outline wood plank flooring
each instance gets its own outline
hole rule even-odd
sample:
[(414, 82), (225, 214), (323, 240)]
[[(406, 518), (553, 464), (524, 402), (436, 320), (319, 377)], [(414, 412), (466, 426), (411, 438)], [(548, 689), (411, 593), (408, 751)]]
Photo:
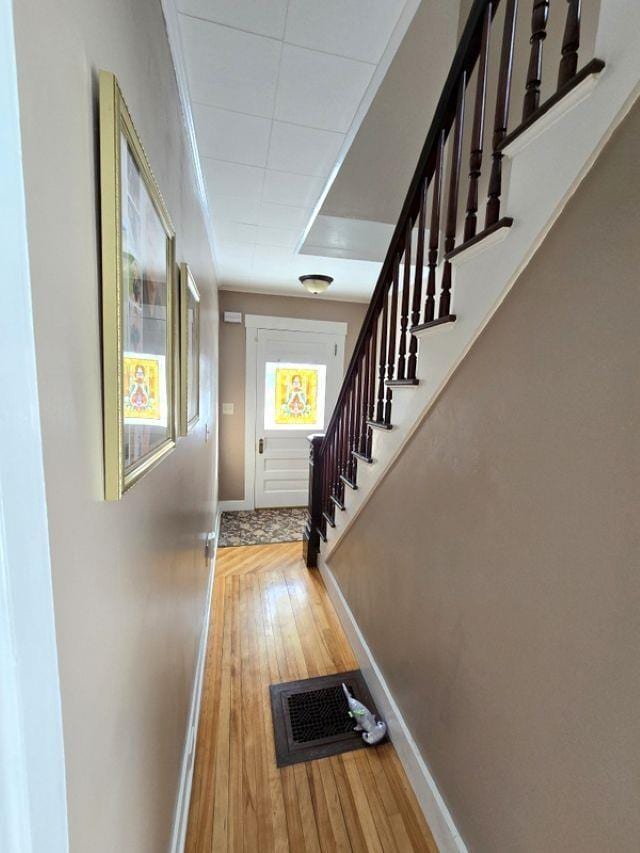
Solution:
[(355, 851), (438, 851), (391, 743), (280, 769), (276, 768), (268, 684), (357, 668), (357, 663), (336, 616), (318, 572), (306, 570), (301, 559), (301, 542), (272, 545), (229, 548), (218, 550), (212, 612), (198, 734), (186, 849), (187, 853), (286, 851)]

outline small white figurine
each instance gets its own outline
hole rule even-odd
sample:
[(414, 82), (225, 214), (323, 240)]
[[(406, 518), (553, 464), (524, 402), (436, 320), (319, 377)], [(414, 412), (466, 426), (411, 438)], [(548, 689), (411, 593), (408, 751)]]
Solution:
[(348, 703), (349, 709), (349, 714), (356, 722), (355, 731), (363, 731), (363, 740), (370, 745), (376, 744), (384, 738), (387, 728), (385, 723), (380, 720), (376, 721), (375, 715), (368, 710), (364, 705), (352, 696), (343, 682), (342, 687)]

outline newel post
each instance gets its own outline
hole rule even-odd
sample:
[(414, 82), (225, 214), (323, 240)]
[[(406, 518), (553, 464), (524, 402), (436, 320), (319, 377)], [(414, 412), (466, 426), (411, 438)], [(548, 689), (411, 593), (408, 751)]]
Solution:
[(324, 434), (312, 434), (308, 439), (310, 443), (309, 466), (309, 492), (306, 523), (303, 538), (303, 556), (307, 568), (317, 568), (317, 559), (319, 551), (319, 534), (318, 529), (321, 523), (322, 515), (322, 469), (320, 449), (324, 438)]

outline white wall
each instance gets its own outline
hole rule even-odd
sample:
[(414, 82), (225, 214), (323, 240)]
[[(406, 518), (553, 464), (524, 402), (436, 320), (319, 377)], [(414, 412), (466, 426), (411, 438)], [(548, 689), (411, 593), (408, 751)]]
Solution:
[(26, 853), (46, 850), (50, 853), (63, 853), (68, 849), (62, 729), (45, 500), (27, 247), (11, 0), (0, 0), (0, 223), (0, 253), (3, 259), (3, 283), (0, 287), (0, 447), (0, 849), (6, 853)]

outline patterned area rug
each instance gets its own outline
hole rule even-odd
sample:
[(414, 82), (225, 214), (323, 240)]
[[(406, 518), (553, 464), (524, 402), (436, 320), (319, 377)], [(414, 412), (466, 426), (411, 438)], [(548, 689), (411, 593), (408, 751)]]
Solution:
[(283, 508), (248, 511), (226, 512), (222, 513), (218, 547), (227, 547), (288, 542), (302, 540), (306, 517), (306, 507), (300, 508)]

